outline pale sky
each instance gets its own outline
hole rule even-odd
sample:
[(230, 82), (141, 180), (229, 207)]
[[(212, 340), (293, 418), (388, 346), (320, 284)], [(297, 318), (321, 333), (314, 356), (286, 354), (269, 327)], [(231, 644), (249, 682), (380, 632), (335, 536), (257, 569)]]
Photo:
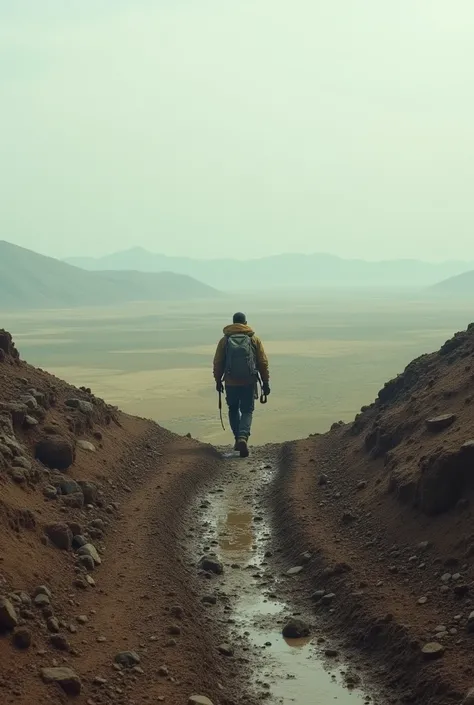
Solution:
[(54, 256), (99, 255), (136, 245), (171, 255), (252, 257), (289, 251), (325, 251), (349, 257), (474, 258), (474, 0), (63, 0), (0, 0), (0, 238)]

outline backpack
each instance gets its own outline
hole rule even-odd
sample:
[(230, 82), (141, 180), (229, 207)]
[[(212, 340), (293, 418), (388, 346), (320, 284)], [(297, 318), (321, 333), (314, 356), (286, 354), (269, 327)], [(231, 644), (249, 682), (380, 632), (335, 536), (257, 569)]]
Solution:
[(245, 334), (233, 334), (227, 336), (225, 355), (225, 375), (236, 380), (248, 380), (251, 384), (257, 376), (256, 351), (256, 346), (251, 335)]

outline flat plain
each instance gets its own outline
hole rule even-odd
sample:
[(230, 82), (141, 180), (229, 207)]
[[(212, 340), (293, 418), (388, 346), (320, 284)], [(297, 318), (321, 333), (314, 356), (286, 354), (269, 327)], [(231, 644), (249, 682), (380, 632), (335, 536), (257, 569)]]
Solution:
[(235, 310), (245, 310), (250, 323), (264, 342), (270, 360), (272, 393), (267, 406), (257, 405), (252, 442), (258, 444), (299, 438), (327, 430), (335, 420), (351, 420), (362, 405), (372, 402), (385, 381), (399, 373), (414, 357), (436, 349), (457, 330), (465, 328), (471, 320), (473, 306), (468, 302), (432, 300), (420, 295), (380, 292), (336, 293), (314, 292), (231, 295), (219, 300), (196, 302), (130, 304), (119, 308), (98, 308), (30, 311), (1, 314), (1, 326), (11, 331), (23, 358), (76, 385), (91, 387), (95, 394), (133, 414), (153, 419), (171, 430), (217, 444), (228, 442), (230, 434), (222, 431), (218, 417), (217, 398), (212, 377), (212, 359), (217, 342)]

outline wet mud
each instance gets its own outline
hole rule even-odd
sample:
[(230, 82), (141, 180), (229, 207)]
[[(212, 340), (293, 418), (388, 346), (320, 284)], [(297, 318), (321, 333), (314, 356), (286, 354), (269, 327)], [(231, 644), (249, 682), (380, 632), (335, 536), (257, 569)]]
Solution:
[[(276, 465), (271, 448), (261, 447), (250, 458), (243, 460), (226, 449), (221, 449), (224, 468), (217, 485), (209, 489), (204, 497), (200, 497), (193, 509), (194, 525), (189, 548), (191, 557), (209, 556), (223, 564), (223, 573), (217, 576), (201, 571), (202, 596), (214, 595), (217, 605), (207, 604), (211, 618), (219, 618), (227, 626), (230, 657), (240, 660), (251, 674), (251, 688), (257, 699), (270, 703), (304, 705), (308, 703), (336, 701), (341, 705), (355, 705), (374, 701), (363, 689), (361, 675), (342, 662), (338, 652), (329, 649), (330, 641), (321, 631), (314, 615), (301, 615), (278, 595), (280, 582), (291, 579), (274, 568), (271, 528), (265, 504), (266, 490), (272, 481)], [(299, 639), (285, 639), (281, 633), (287, 621), (297, 618), (304, 621), (309, 627), (309, 636)], [(200, 529), (196, 528), (198, 515)]]

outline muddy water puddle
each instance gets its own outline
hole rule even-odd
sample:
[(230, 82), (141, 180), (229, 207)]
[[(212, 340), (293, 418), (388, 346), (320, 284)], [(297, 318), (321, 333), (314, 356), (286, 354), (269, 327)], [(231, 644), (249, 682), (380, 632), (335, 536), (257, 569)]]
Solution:
[(273, 474), (273, 460), (258, 450), (257, 455), (247, 460), (241, 460), (229, 454), (223, 460), (227, 469), (224, 479), (201, 502), (203, 533), (200, 538), (199, 548), (203, 554), (214, 553), (224, 565), (224, 574), (220, 578), (220, 598), (226, 604), (225, 611), (230, 631), (229, 642), (245, 652), (253, 666), (255, 691), (268, 703), (304, 705), (334, 701), (342, 705), (357, 705), (373, 701), (358, 689), (348, 689), (345, 679), (351, 677), (353, 683), (359, 683), (358, 674), (348, 667), (330, 668), (320, 651), (323, 640), (326, 648), (330, 645), (316, 628), (310, 637), (298, 640), (286, 639), (282, 636), (282, 628), (289, 618), (299, 616), (276, 596), (279, 577), (274, 575), (268, 564), (270, 540), (270, 531), (263, 508), (263, 493)]

